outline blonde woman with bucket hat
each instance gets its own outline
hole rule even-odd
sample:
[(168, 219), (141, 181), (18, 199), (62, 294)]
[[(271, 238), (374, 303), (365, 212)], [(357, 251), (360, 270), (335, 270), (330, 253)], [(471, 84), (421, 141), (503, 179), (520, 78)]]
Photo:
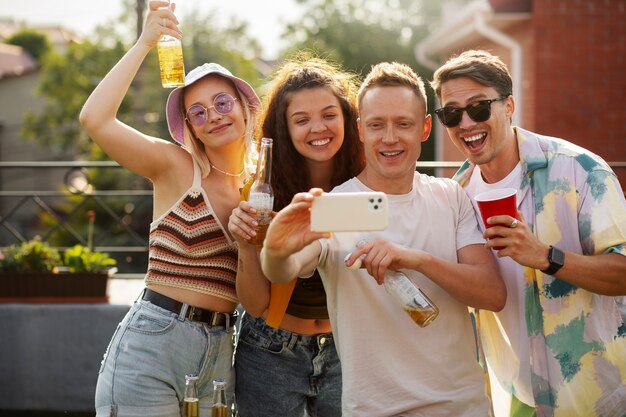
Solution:
[(167, 120), (169, 132), (178, 144), (141, 133), (116, 118), (119, 107), (143, 60), (163, 34), (181, 38), (177, 19), (164, 1), (151, 1), (144, 29), (138, 41), (111, 70), (88, 98), (80, 115), (80, 121), (94, 141), (113, 159), (129, 170), (150, 179), (154, 187), (153, 218), (150, 228), (148, 269), (145, 277), (146, 288), (119, 325), (106, 352), (99, 372), (95, 398), (97, 416), (180, 416), (186, 374), (197, 375), (201, 414), (208, 413), (213, 379), (226, 379), (227, 397), (231, 402), (234, 389), (234, 372), (232, 366), (234, 325), (238, 300), (236, 293), (237, 245), (227, 231), (228, 217), (237, 205), (248, 165), (245, 160), (252, 143), (255, 118), (260, 102), (251, 86), (218, 64), (205, 64), (187, 73), (184, 86), (172, 90), (167, 101)]

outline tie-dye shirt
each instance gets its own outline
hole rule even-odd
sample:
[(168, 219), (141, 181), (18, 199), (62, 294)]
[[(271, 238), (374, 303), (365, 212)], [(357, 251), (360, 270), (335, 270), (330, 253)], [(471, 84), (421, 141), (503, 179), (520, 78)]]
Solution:
[[(528, 337), (530, 342), (532, 388), (538, 417), (621, 417), (626, 416), (626, 325), (617, 305), (623, 298), (595, 294), (537, 270), (523, 266), (526, 283), (524, 295)], [(567, 251), (587, 255), (610, 253), (626, 254), (626, 203), (623, 192), (615, 175), (606, 162), (596, 155), (564, 140), (538, 135), (520, 128), (515, 128), (524, 176), (517, 197), (532, 200), (532, 213), (522, 212), (529, 226), (541, 241)], [(454, 176), (464, 187), (469, 181), (474, 165), (466, 161)], [(493, 319), (482, 322), (481, 334), (484, 339), (490, 333), (499, 331)], [(488, 360), (506, 361), (510, 359), (500, 354)], [(515, 360), (503, 363), (515, 364)]]

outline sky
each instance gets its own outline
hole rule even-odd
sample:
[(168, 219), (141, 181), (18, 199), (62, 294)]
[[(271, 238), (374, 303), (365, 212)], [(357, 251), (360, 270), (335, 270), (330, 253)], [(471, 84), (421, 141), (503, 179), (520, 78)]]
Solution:
[[(275, 58), (279, 50), (283, 45), (281, 41), (282, 22), (288, 22), (297, 21), (301, 11), (294, 0), (177, 0), (177, 15), (184, 16), (189, 10), (199, 10), (204, 13), (216, 10), (219, 15), (220, 21), (226, 22), (231, 16), (235, 15), (249, 23), (249, 34), (255, 38), (262, 45), (264, 58)], [(106, 23), (122, 14), (123, 0), (98, 1), (92, 0), (0, 0), (0, 19), (10, 18), (33, 25), (61, 24), (73, 30), (82, 35), (89, 35), (97, 25)]]

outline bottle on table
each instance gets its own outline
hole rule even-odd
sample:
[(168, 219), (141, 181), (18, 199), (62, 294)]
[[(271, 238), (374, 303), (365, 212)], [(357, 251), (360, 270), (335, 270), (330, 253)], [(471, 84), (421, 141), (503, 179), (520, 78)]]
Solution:
[(196, 383), (198, 379), (198, 377), (194, 375), (185, 375), (185, 390), (183, 406), (183, 417), (199, 417), (199, 401), (197, 393)]
[(259, 251), (262, 248), (267, 229), (271, 220), (274, 198), (271, 183), (272, 150), (273, 140), (270, 138), (262, 138), (255, 179), (250, 188), (248, 198), (248, 202), (256, 209), (258, 226), (255, 229), (256, 235), (249, 240), (250, 243), (255, 245)]
[(226, 400), (225, 391), (225, 381), (221, 379), (213, 380), (213, 399), (211, 409), (211, 417), (228, 417), (228, 405)]
[[(157, 49), (160, 69), (161, 83), (164, 88), (172, 88), (184, 85), (184, 77), (185, 73), (182, 48), (182, 44), (180, 40), (170, 35), (163, 35), (160, 39), (157, 45)], [(168, 5), (168, 8), (172, 7)]]

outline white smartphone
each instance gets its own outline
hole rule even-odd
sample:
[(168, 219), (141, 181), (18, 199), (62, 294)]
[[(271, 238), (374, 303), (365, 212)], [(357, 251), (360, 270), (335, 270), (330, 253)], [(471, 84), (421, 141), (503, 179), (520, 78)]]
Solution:
[(388, 226), (388, 206), (386, 193), (380, 192), (350, 192), (348, 193), (326, 193), (314, 198), (311, 209), (311, 230), (318, 232), (368, 231), (383, 230)]

